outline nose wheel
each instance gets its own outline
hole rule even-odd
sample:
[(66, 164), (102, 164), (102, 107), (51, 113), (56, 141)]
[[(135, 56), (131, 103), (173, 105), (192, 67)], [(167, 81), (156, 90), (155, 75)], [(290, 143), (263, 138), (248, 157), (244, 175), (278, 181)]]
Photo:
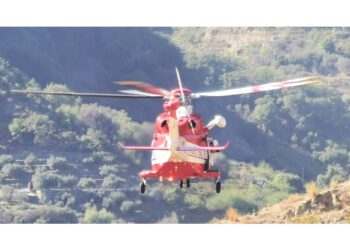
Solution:
[(146, 189), (146, 185), (144, 181), (142, 181), (140, 185), (140, 191), (142, 194), (145, 193)]
[[(182, 188), (183, 188), (184, 184), (184, 180), (180, 180), (179, 183), (179, 187)], [(186, 187), (189, 188), (190, 186), (190, 179), (186, 179)]]
[(218, 179), (216, 182), (216, 193), (220, 193), (221, 189), (221, 183)]

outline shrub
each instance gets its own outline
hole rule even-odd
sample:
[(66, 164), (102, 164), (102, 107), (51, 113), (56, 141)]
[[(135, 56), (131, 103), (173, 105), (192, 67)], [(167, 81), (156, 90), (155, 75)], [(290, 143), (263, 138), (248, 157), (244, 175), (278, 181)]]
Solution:
[(166, 216), (157, 222), (157, 224), (178, 224), (179, 222), (179, 220), (177, 214), (175, 212), (171, 212), (171, 214), (167, 216)]
[(96, 181), (94, 179), (90, 178), (87, 178), (83, 177), (79, 180), (78, 187), (82, 189), (87, 188), (95, 188), (96, 186)]
[(112, 213), (109, 212), (105, 209), (104, 208), (99, 211), (97, 209), (94, 205), (93, 207), (88, 208), (85, 210), (84, 217), (79, 221), (82, 223), (88, 223), (103, 224), (114, 223), (116, 218), (115, 217)]
[(319, 191), (315, 182), (308, 182), (310, 183), (306, 183), (305, 186), (306, 192), (308, 196), (312, 198), (318, 195), (319, 193)]
[(39, 145), (46, 146), (54, 144), (55, 131), (54, 122), (46, 115), (31, 113), (26, 117), (14, 118), (11, 124), (9, 124), (9, 130), (11, 134), (13, 140), (17, 140), (23, 144), (31, 144), (33, 143)]
[(112, 191), (109, 196), (104, 198), (102, 203), (103, 207), (104, 207), (110, 210), (117, 207), (126, 197), (124, 193), (120, 191)]
[(131, 201), (126, 200), (128, 201), (123, 201), (120, 207), (120, 211), (124, 213), (129, 213), (134, 211), (137, 206), (138, 205), (135, 202)]
[(92, 129), (93, 128), (88, 128), (88, 129), (85, 135), (81, 136), (81, 141), (86, 148), (92, 150), (99, 150), (107, 146), (108, 140), (108, 139), (105, 134), (104, 135), (101, 131)]
[(99, 172), (101, 176), (107, 176), (111, 174), (117, 175), (119, 171), (117, 167), (119, 166), (117, 165), (104, 165), (100, 168), (100, 172)]
[(102, 187), (105, 188), (116, 188), (118, 187), (125, 182), (125, 180), (113, 174), (111, 174), (109, 175), (103, 179)]
[(34, 154), (32, 153), (30, 153), (25, 159), (24, 161), (25, 165), (29, 166), (34, 164), (36, 162), (36, 158)]
[(319, 187), (324, 188), (331, 184), (330, 183), (334, 181), (339, 182), (345, 181), (347, 177), (347, 174), (345, 170), (338, 164), (331, 165), (333, 164), (329, 165), (328, 164), (327, 171), (324, 175), (319, 175), (317, 178), (317, 182), (316, 182)]
[(12, 178), (20, 179), (25, 178), (27, 174), (23, 168), (22, 166), (14, 164), (5, 164), (4, 168), (3, 166), (3, 171), (6, 176)]
[(13, 157), (11, 156), (13, 155), (0, 155), (0, 168), (1, 170), (3, 166), (8, 163), (13, 163), (14, 161)]
[(75, 204), (76, 200), (75, 196), (73, 194), (66, 192), (65, 192), (60, 196), (60, 200), (63, 202), (64, 206), (71, 207)]
[(204, 202), (200, 197), (200, 196), (192, 194), (187, 194), (184, 199), (185, 204), (187, 205), (189, 209), (196, 209), (200, 208), (205, 207), (205, 203)]
[(77, 223), (78, 221), (76, 216), (74, 210), (67, 208), (62, 208), (47, 206), (41, 206), (37, 208), (31, 208), (26, 210), (14, 211), (14, 217), (13, 222), (16, 223), (60, 223), (58, 224), (65, 223)]
[(51, 170), (52, 169), (65, 170), (69, 168), (69, 166), (65, 157), (56, 157), (51, 155), (47, 160), (47, 164)]
[(75, 176), (70, 175), (66, 176), (62, 176), (57, 174), (38, 172), (32, 176), (32, 179), (33, 185), (35, 189), (39, 189), (62, 188), (69, 188), (74, 186), (77, 184), (78, 180)]
[(38, 172), (32, 176), (32, 180), (33, 186), (35, 189), (48, 188), (53, 188), (58, 187), (59, 180), (58, 175), (50, 173)]

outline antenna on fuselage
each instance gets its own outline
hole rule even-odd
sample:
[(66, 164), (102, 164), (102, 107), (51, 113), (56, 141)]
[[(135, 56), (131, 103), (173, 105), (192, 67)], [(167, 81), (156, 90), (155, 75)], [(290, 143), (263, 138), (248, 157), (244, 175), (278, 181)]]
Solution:
[(185, 99), (185, 97), (183, 89), (181, 80), (179, 72), (177, 67), (175, 67), (176, 72), (178, 81), (181, 94), (181, 96), (183, 104), (186, 104)]

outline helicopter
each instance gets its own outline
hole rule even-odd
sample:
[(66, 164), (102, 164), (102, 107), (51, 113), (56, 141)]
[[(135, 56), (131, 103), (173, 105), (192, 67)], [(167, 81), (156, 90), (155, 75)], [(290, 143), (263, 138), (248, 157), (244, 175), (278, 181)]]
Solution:
[(214, 179), (216, 194), (221, 192), (220, 170), (214, 168), (214, 158), (215, 154), (228, 148), (231, 142), (227, 142), (223, 145), (219, 145), (218, 141), (209, 136), (210, 132), (214, 127), (223, 128), (226, 126), (226, 119), (220, 115), (215, 115), (214, 118), (205, 125), (200, 115), (193, 112), (192, 100), (204, 97), (222, 97), (262, 92), (282, 89), (320, 82), (317, 76), (312, 76), (276, 82), (272, 82), (259, 85), (214, 91), (193, 93), (190, 89), (184, 88), (181, 79), (178, 69), (175, 68), (178, 84), (178, 88), (171, 90), (167, 90), (153, 85), (149, 83), (136, 81), (119, 81), (115, 83), (121, 86), (132, 88), (128, 90), (119, 90), (118, 94), (96, 93), (60, 92), (43, 91), (26, 89), (27, 90), (11, 90), (12, 93), (71, 96), (84, 97), (119, 98), (150, 98), (163, 100), (163, 112), (156, 117), (153, 138), (150, 146), (133, 146), (125, 145), (121, 142), (117, 143), (121, 150), (151, 151), (151, 169), (139, 172), (140, 184), (140, 193), (145, 193), (148, 179), (159, 179), (159, 181), (179, 182), (179, 187), (183, 188), (185, 184), (188, 189), (191, 184), (191, 179)]

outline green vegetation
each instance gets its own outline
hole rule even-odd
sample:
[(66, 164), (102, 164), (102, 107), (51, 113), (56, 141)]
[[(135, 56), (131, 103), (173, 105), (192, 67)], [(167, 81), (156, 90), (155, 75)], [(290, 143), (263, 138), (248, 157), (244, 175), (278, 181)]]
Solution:
[(114, 223), (116, 218), (115, 217), (113, 214), (107, 211), (106, 210), (106, 209), (97, 210), (96, 207), (89, 207), (91, 208), (87, 208), (81, 221), (81, 223), (86, 223), (105, 224)]
[[(208, 222), (214, 217), (227, 217), (233, 221), (238, 214), (249, 213), (280, 201), (297, 192), (304, 192), (304, 183), (314, 181), (312, 185), (306, 185), (306, 191), (312, 195), (333, 182), (343, 181), (349, 177), (350, 165), (350, 99), (349, 84), (346, 76), (350, 69), (350, 30), (345, 28), (210, 28), (147, 29), (143, 28), (0, 28), (0, 200), (0, 223), (128, 223), (183, 223)], [(165, 88), (173, 88), (176, 83), (174, 64), (181, 69), (186, 87), (198, 91), (221, 89), (314, 75), (322, 76), (322, 84), (252, 95), (202, 100), (195, 104), (195, 111), (203, 115), (205, 122), (219, 111), (229, 121), (226, 130), (213, 130), (213, 136), (221, 141), (230, 140), (234, 142), (231, 148), (218, 156), (215, 166), (222, 170), (222, 192), (216, 195), (213, 182), (193, 182), (190, 189), (179, 189), (177, 183), (150, 183), (145, 195), (139, 195), (138, 171), (149, 168), (149, 154), (120, 151), (117, 147), (118, 140), (133, 144), (148, 144), (152, 139), (152, 121), (161, 110), (158, 101), (145, 101), (141, 107), (139, 102), (75, 98), (60, 96), (15, 95), (10, 93), (9, 89), (42, 89), (48, 91), (114, 92), (118, 89), (111, 82), (118, 80), (134, 80), (147, 81)], [(304, 218), (299, 223), (317, 221), (313, 218)]]

